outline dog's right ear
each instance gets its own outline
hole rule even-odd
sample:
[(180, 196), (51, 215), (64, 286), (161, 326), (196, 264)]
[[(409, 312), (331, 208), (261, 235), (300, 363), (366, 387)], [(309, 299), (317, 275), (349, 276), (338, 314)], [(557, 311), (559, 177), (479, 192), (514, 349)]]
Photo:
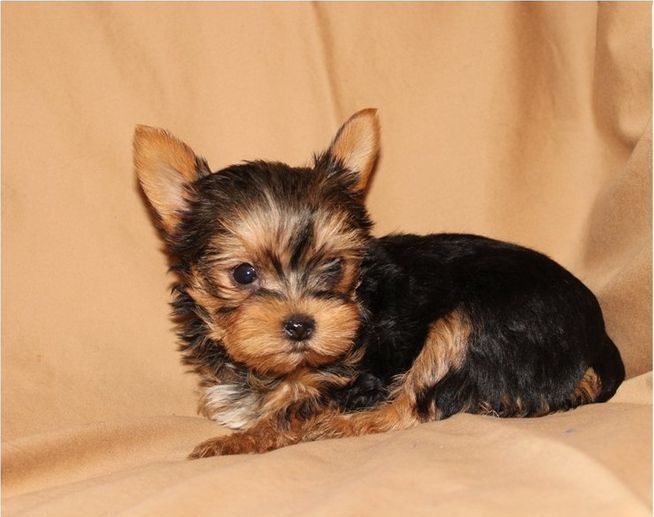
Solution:
[(189, 146), (162, 129), (139, 125), (135, 130), (133, 142), (134, 160), (135, 169), (141, 185), (147, 197), (160, 219), (163, 229), (170, 234), (178, 223), (180, 215), (187, 206), (190, 191), (190, 185), (199, 177), (209, 172), (208, 166), (205, 160), (196, 156)]

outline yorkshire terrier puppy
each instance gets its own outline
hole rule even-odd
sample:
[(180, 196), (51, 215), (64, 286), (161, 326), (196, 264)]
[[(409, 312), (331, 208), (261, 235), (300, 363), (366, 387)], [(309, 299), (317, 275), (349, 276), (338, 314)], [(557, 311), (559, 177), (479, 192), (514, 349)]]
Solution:
[(600, 307), (594, 295), (574, 276), (546, 256), (517, 245), (467, 234), (391, 235), (375, 239), (371, 234), (371, 223), (364, 204), (364, 191), (378, 154), (380, 129), (375, 109), (366, 109), (355, 114), (340, 128), (327, 151), (315, 157), (311, 167), (293, 167), (277, 162), (252, 161), (212, 172), (204, 159), (164, 130), (138, 125), (134, 139), (135, 167), (143, 190), (152, 205), (178, 277), (172, 305), (179, 326), (183, 359), (201, 377), (201, 413), (237, 432), (205, 441), (192, 452), (191, 457), (262, 452), (305, 441), (403, 429), (463, 412), (509, 417), (537, 416), (611, 398), (625, 376), (620, 354), (606, 332)]

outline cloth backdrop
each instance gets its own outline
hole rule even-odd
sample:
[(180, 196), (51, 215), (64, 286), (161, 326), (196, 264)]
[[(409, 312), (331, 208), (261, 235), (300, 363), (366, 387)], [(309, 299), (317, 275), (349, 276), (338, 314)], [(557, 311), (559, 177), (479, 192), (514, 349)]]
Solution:
[[(651, 511), (651, 79), (650, 3), (2, 3), (2, 478), (4, 515), (409, 515), (649, 515)], [(622, 351), (629, 378), (612, 401), (538, 419), (513, 419), (460, 415), (403, 432), (299, 445), (260, 456), (223, 457), (191, 462), (184, 459), (196, 443), (227, 430), (196, 415), (195, 378), (180, 365), (168, 304), (171, 275), (133, 172), (131, 153), (132, 128), (139, 123), (167, 128), (206, 157), (214, 170), (245, 159), (272, 159), (300, 165), (325, 148), (339, 124), (358, 109), (378, 107), (382, 125), (382, 153), (367, 201), (379, 235), (393, 231), (478, 233), (534, 247), (566, 266), (593, 289), (602, 304), (609, 333)]]

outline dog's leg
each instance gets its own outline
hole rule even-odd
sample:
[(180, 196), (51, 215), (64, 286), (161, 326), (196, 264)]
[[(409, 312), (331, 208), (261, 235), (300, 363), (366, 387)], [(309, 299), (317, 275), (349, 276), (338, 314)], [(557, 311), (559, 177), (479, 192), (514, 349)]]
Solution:
[(433, 420), (440, 418), (439, 409), (434, 406), (427, 417), (417, 415), (416, 399), (419, 392), (438, 383), (450, 370), (460, 368), (465, 356), (470, 329), (469, 323), (457, 310), (433, 323), (422, 350), (407, 373), (397, 382), (388, 402), (370, 410), (352, 413), (319, 415), (303, 428), (301, 442), (327, 438), (355, 436), (399, 430), (412, 427), (424, 421)]
[(265, 452), (297, 443), (301, 441), (299, 433), (294, 429), (282, 430), (271, 421), (267, 420), (246, 431), (236, 432), (229, 435), (212, 438), (197, 446), (190, 455), (188, 459), (195, 459), (220, 455), (227, 455), (257, 453)]
[[(282, 429), (272, 420), (267, 420), (246, 431), (211, 439), (196, 447), (190, 457), (197, 458), (220, 455), (263, 452), (305, 441), (378, 433), (409, 428), (423, 421), (416, 412), (416, 393), (438, 382), (452, 369), (461, 366), (465, 354), (470, 329), (468, 321), (457, 311), (433, 323), (422, 350), (412, 366), (398, 382), (388, 402), (374, 409), (345, 414), (331, 409), (305, 420), (293, 420), (287, 429)], [(438, 409), (434, 407), (427, 420), (439, 419)]]

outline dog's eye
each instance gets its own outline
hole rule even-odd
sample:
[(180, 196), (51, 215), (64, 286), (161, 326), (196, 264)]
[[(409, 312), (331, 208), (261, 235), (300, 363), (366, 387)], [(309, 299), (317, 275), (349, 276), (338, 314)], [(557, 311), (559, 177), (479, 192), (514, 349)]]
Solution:
[(234, 268), (232, 275), (235, 281), (240, 284), (249, 284), (253, 282), (257, 279), (257, 273), (255, 267), (248, 263), (243, 263)]
[(324, 267), (324, 274), (330, 277), (335, 278), (339, 277), (341, 273), (342, 269), (342, 261), (340, 258), (336, 257), (327, 262)]

